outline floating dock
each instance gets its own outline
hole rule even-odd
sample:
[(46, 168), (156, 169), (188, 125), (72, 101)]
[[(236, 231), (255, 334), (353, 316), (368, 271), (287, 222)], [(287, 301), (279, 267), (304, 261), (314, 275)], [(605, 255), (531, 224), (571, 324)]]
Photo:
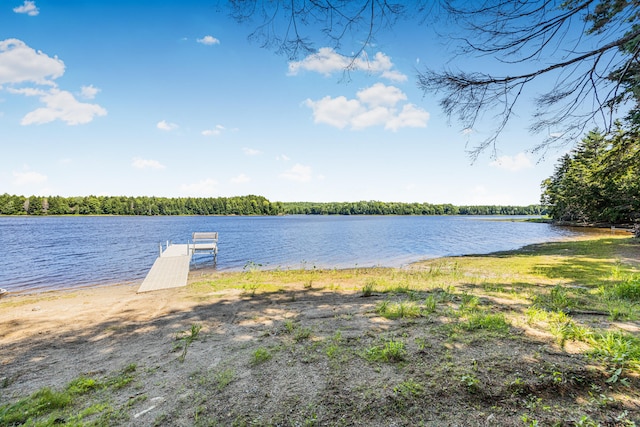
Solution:
[(207, 253), (213, 255), (214, 263), (217, 261), (217, 247), (218, 233), (193, 233), (192, 238), (192, 242), (188, 244), (172, 244), (167, 242), (165, 249), (160, 245), (159, 252), (159, 256), (154, 263), (137, 292), (139, 293), (186, 286), (191, 260), (194, 253)]

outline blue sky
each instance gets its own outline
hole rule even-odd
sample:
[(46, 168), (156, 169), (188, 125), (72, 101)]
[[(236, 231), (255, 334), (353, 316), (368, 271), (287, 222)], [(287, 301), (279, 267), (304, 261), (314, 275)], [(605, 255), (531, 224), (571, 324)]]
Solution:
[(540, 182), (551, 174), (560, 151), (541, 159), (526, 152), (542, 139), (528, 134), (526, 117), (512, 122), (498, 140), (497, 159), (485, 154), (472, 164), (465, 151), (487, 135), (480, 126), (469, 135), (447, 121), (434, 98), (416, 87), (416, 72), (427, 65), (436, 69), (449, 57), (442, 40), (431, 38), (423, 27), (406, 24), (378, 36), (374, 45), (366, 46), (367, 60), (361, 57), (347, 80), (342, 72), (345, 59), (328, 46), (319, 46), (318, 54), (291, 61), (247, 40), (252, 24), (239, 24), (206, 2), (75, 1), (5, 0), (0, 5), (0, 193), (31, 195), (191, 196), (208, 197), (259, 194), (273, 201), (348, 201), (367, 200), (467, 204), (533, 204), (539, 202)]

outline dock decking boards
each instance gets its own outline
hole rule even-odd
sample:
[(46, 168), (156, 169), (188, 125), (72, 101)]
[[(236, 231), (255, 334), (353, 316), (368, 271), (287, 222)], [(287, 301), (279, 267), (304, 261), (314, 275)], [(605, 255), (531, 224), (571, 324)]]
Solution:
[(184, 244), (169, 245), (156, 260), (137, 292), (145, 292), (163, 289), (173, 288), (186, 286), (191, 258), (188, 245)]

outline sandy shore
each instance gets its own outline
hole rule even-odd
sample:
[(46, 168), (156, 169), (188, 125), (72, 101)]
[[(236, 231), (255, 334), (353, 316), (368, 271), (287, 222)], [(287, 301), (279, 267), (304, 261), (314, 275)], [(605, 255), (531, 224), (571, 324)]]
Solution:
[[(587, 402), (590, 390), (584, 383), (607, 388), (606, 377), (580, 354), (584, 349), (573, 344), (561, 349), (546, 329), (534, 329), (520, 320), (530, 301), (514, 298), (507, 292), (500, 298), (483, 294), (484, 290), (476, 285), (484, 309), (506, 313), (512, 324), (509, 335), (496, 338), (478, 331), (449, 336), (450, 324), (461, 321), (453, 313), (460, 309), (462, 292), (438, 303), (438, 314), (407, 320), (389, 320), (376, 314), (376, 305), (384, 301), (407, 299), (405, 293), (379, 293), (363, 299), (362, 290), (366, 283), (399, 280), (398, 286), (406, 286), (401, 270), (389, 269), (384, 273), (362, 271), (320, 272), (315, 276), (297, 275), (292, 282), (284, 274), (273, 289), (262, 281), (257, 295), (242, 285), (243, 274), (213, 273), (220, 285), (198, 284), (208, 273), (192, 270), (187, 287), (137, 294), (139, 284), (106, 286), (10, 296), (0, 299), (0, 403), (13, 402), (47, 386), (59, 390), (81, 375), (99, 379), (110, 378), (132, 365), (136, 369), (133, 383), (98, 399), (116, 410), (107, 425), (198, 425), (198, 414), (208, 413), (211, 425), (254, 425), (252, 420), (297, 426), (316, 417), (334, 425), (391, 425), (404, 425), (402, 419), (427, 420), (426, 425), (522, 425), (521, 395), (513, 394), (512, 381), (522, 381), (530, 395), (542, 396), (553, 408), (566, 408), (566, 420), (590, 409)], [(445, 278), (463, 289), (469, 285), (456, 270), (458, 260), (429, 260), (439, 274), (425, 278), (436, 282), (419, 295), (418, 303), (429, 296), (446, 294)], [(364, 354), (384, 339), (400, 339), (407, 345), (407, 361), (396, 365), (366, 362)], [(640, 412), (640, 398), (616, 396), (621, 410), (611, 406), (613, 416), (626, 409), (634, 418)], [(202, 327), (199, 338), (193, 342), (184, 361), (179, 361), (181, 340), (194, 324)], [(460, 378), (471, 373), (481, 379), (486, 395), (469, 393)], [(621, 246), (618, 260), (637, 266), (640, 250), (639, 246)], [(556, 371), (582, 379), (583, 383), (557, 383)], [(271, 351), (273, 359), (258, 366), (254, 360), (257, 351)], [(221, 374), (232, 375), (231, 383), (221, 387)], [(538, 410), (537, 416), (551, 420), (554, 413)], [(584, 322), (603, 323), (603, 316), (594, 316)], [(401, 387), (412, 387), (419, 381), (419, 389), (407, 391)], [(538, 278), (528, 286), (543, 286)], [(628, 324), (637, 334), (637, 321)], [(606, 260), (613, 268), (616, 259)], [(545, 284), (553, 287), (555, 277)], [(594, 407), (593, 416), (603, 409)]]

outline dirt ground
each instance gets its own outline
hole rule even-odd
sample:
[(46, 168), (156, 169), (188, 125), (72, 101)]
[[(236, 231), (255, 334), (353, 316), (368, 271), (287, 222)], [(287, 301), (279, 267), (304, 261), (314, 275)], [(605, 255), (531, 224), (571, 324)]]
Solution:
[[(328, 286), (293, 284), (286, 290), (252, 295), (240, 290), (208, 291), (198, 286), (136, 294), (137, 286), (111, 286), (2, 298), (0, 307), (0, 404), (13, 402), (44, 387), (60, 389), (79, 376), (107, 378), (135, 363), (132, 383), (98, 397), (108, 404), (112, 413), (97, 424), (114, 425), (249, 425), (472, 426), (585, 425), (591, 419), (603, 425), (627, 425), (640, 418), (640, 405), (637, 391), (623, 395), (604, 381), (608, 378), (598, 365), (581, 355), (581, 347), (569, 344), (562, 350), (549, 334), (515, 321), (505, 338), (483, 333), (471, 333), (456, 337), (448, 327), (447, 307), (429, 317), (389, 320), (376, 314), (376, 304), (390, 297), (376, 294), (366, 298), (357, 290), (339, 290)], [(366, 356), (379, 346), (394, 340), (404, 342), (404, 354), (394, 362), (376, 362)], [(482, 299), (497, 312), (509, 312), (524, 302), (516, 300)], [(194, 324), (202, 327), (181, 361), (186, 337)], [(633, 388), (640, 384), (637, 378), (631, 377)], [(636, 322), (626, 326), (638, 332)]]

